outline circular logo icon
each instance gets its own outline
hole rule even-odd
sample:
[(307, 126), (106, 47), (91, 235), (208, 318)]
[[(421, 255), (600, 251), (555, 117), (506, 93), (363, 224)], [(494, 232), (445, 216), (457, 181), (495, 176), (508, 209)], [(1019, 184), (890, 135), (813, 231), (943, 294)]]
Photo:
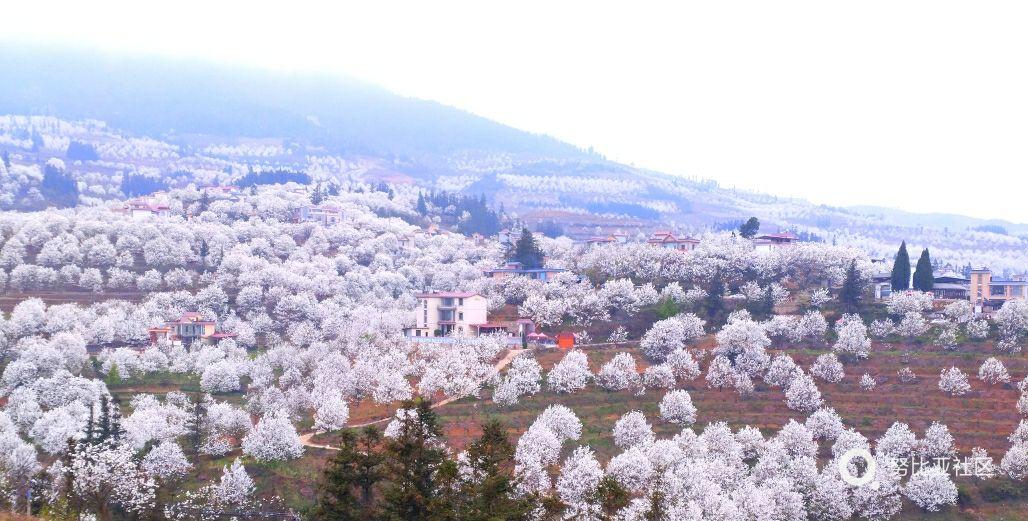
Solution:
[[(876, 474), (876, 461), (868, 450), (860, 448), (855, 448), (847, 451), (838, 459), (838, 466), (842, 480), (846, 483), (853, 486), (865, 486), (873, 480)], [(862, 476), (858, 477), (852, 474), (849, 465), (853, 460), (858, 458), (865, 460), (866, 468)]]

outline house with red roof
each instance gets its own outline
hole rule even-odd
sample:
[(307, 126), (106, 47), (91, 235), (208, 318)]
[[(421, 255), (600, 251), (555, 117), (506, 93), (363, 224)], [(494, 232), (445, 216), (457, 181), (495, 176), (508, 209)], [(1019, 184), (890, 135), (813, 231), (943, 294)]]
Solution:
[(491, 328), (488, 320), (487, 299), (478, 293), (461, 291), (435, 292), (416, 293), (417, 305), (413, 311), (414, 327), (404, 328), (404, 335), (411, 337), (436, 337), (454, 334), (463, 335), (472, 335), (479, 334), (482, 327), (487, 333)]
[(150, 328), (148, 331), (151, 343), (155, 344), (162, 340), (169, 340), (175, 343), (190, 343), (194, 341), (213, 343), (225, 338), (234, 338), (237, 333), (218, 332), (216, 321), (204, 319), (198, 312), (187, 312), (177, 319), (167, 322), (161, 327)]
[(700, 240), (686, 236), (676, 237), (671, 231), (658, 231), (653, 233), (647, 241), (648, 245), (669, 249), (686, 252), (695, 250), (700, 243)]
[(165, 218), (171, 215), (171, 211), (166, 194), (158, 192), (149, 196), (137, 197), (124, 202), (120, 206), (116, 207), (113, 211), (127, 215), (134, 219), (145, 219), (151, 217)]

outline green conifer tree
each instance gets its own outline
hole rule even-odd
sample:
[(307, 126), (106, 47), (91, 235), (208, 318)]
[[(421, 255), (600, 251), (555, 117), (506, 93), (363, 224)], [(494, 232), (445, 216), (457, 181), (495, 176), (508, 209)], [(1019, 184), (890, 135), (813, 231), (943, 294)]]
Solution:
[(599, 505), (600, 509), (599, 516), (601, 521), (612, 521), (618, 518), (618, 513), (630, 503), (631, 496), (625, 488), (611, 475), (606, 475), (600, 481), (593, 495), (592, 499), (595, 504)]
[(754, 237), (759, 230), (760, 226), (760, 221), (755, 217), (751, 217), (739, 227), (739, 235), (745, 238), (750, 239)]
[(382, 480), (384, 459), (380, 449), (382, 437), (380, 431), (369, 426), (359, 434), (353, 430), (344, 430), (340, 435), (339, 450), (330, 462), (325, 472), (317, 509), (317, 518), (340, 520), (364, 520), (373, 519), (378, 516), (378, 508), (372, 504), (374, 487)]
[(934, 286), (934, 279), (933, 268), (929, 251), (926, 247), (922, 252), (916, 266), (913, 278), (913, 287), (919, 291), (930, 292)]
[(847, 311), (855, 311), (858, 307), (861, 296), (863, 292), (863, 286), (861, 277), (859, 271), (856, 266), (856, 261), (853, 259), (847, 269), (842, 287), (840, 290), (839, 297), (840, 302)]
[(119, 385), (123, 382), (120, 374), (118, 368), (117, 364), (112, 364), (111, 368), (106, 377), (105, 381), (108, 386), (114, 386)]
[(895, 258), (891, 274), (891, 286), (894, 291), (900, 291), (910, 289), (910, 261), (905, 242), (903, 240)]
[(381, 519), (392, 521), (412, 521), (442, 518), (452, 519), (437, 505), (441, 494), (438, 471), (448, 462), (447, 452), (436, 441), (443, 434), (436, 414), (431, 408), (429, 400), (406, 401), (401, 407), (412, 411), (401, 423), (397, 435), (386, 442), (385, 449), (388, 484), (383, 492)]
[(518, 481), (514, 474), (514, 446), (508, 438), (502, 423), (498, 420), (493, 419), (484, 422), (482, 435), (467, 446), (467, 464), (478, 479), (462, 480), (452, 502), (455, 514), (459, 519), (475, 521), (486, 521), (494, 519), (501, 519), (514, 521), (530, 519), (537, 498), (519, 495), (516, 489)]
[(521, 263), (523, 268), (528, 269), (534, 269), (543, 267), (544, 255), (535, 240), (531, 232), (523, 226), (521, 235), (516, 242), (512, 259)]

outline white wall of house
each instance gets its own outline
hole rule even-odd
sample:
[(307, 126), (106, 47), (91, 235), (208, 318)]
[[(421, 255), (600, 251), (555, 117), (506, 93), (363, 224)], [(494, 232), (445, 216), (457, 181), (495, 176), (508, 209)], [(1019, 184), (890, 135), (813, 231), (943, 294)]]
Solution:
[(408, 336), (432, 337), (438, 334), (469, 334), (473, 333), (472, 325), (485, 324), (488, 320), (487, 299), (481, 295), (461, 296), (449, 296), (443, 294), (439, 296), (419, 297), (417, 306), (413, 312), (414, 316), (415, 327), (408, 329)]

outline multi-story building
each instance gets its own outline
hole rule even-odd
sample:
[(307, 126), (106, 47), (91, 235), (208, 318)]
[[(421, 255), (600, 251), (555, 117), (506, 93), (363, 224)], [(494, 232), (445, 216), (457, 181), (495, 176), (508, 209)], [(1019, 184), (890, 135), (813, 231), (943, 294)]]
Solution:
[(175, 343), (191, 343), (192, 341), (215, 342), (224, 338), (233, 338), (237, 334), (217, 331), (217, 323), (212, 320), (206, 320), (199, 313), (187, 312), (177, 319), (166, 323), (161, 327), (150, 328), (148, 331), (151, 342), (155, 344), (159, 341), (167, 339)]
[(417, 305), (414, 310), (415, 326), (405, 329), (405, 335), (415, 337), (434, 337), (452, 334), (476, 334), (479, 326), (488, 324), (487, 298), (475, 292), (430, 292), (416, 294)]
[(328, 206), (302, 206), (294, 211), (294, 220), (297, 222), (318, 222), (325, 226), (329, 226), (338, 222), (342, 219), (342, 210), (336, 207)]
[(969, 298), (976, 311), (989, 311), (1000, 308), (1007, 301), (1028, 297), (1028, 280), (1023, 275), (1012, 279), (998, 279), (993, 277), (991, 269), (987, 268), (975, 269), (970, 272)]

